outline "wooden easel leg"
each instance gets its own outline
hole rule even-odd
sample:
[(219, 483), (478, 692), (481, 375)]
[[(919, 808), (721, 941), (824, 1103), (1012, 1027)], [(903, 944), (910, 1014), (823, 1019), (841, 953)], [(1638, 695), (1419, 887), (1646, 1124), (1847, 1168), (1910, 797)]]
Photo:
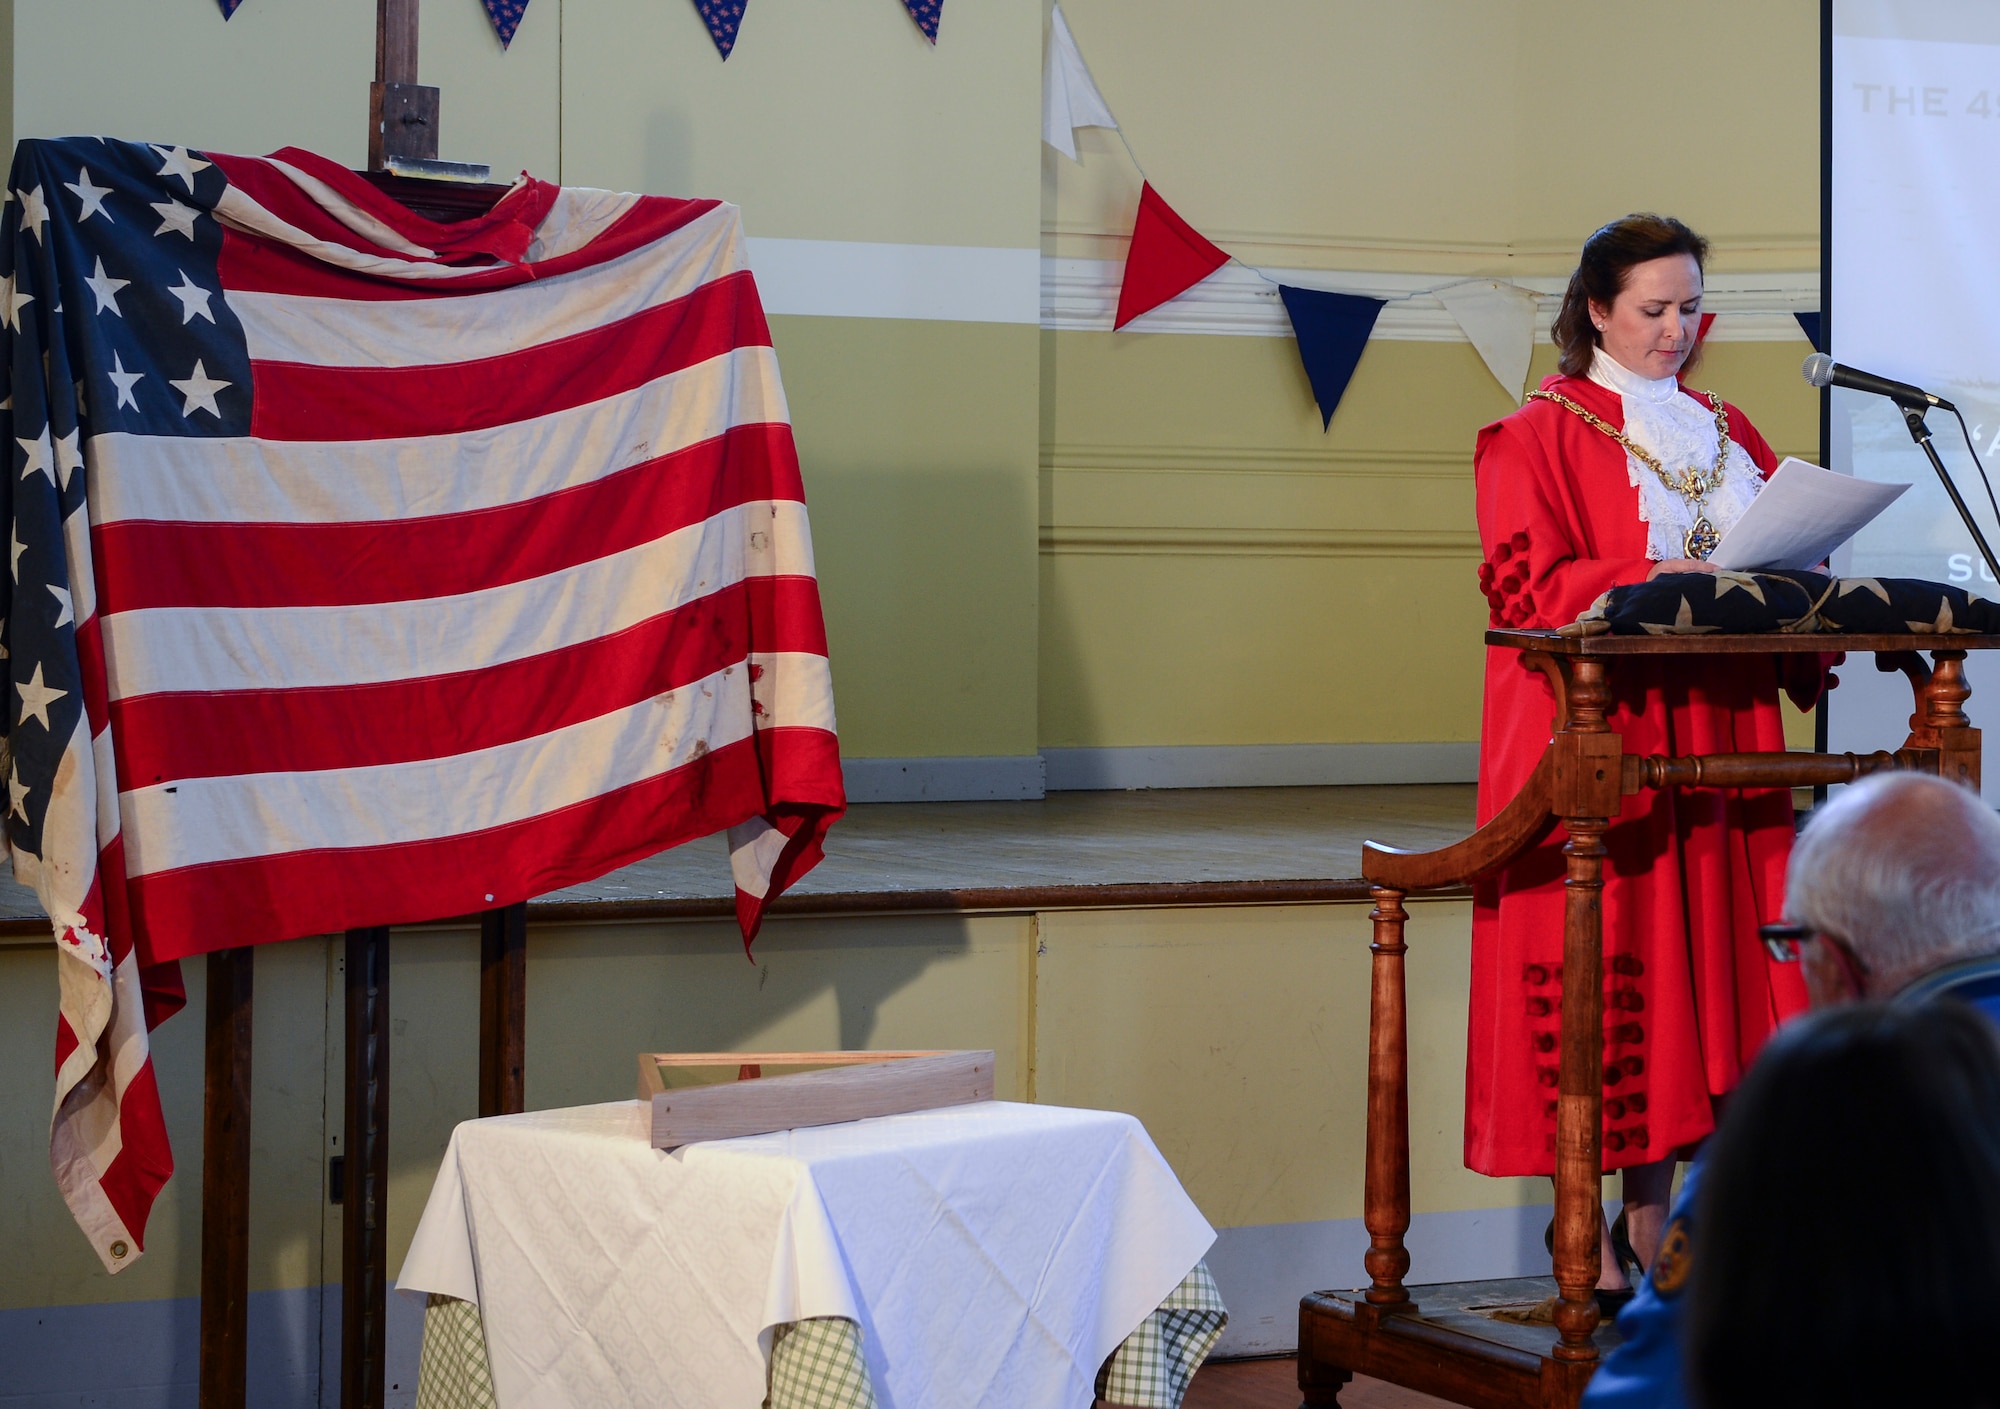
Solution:
[(207, 960), (207, 1003), (203, 1135), (201, 1289), (198, 1403), (201, 1409), (244, 1409), (246, 1397), (249, 1170), (252, 1088), (253, 949), (244, 947), (209, 953)]
[(479, 1111), (481, 1117), (518, 1113), (524, 1111), (525, 985), (525, 902), (485, 912), (481, 918), (481, 989)]
[(389, 1103), (389, 929), (382, 926), (346, 932), (346, 1087), (342, 1283), (342, 1409), (382, 1409), (385, 1391), (386, 1209)]
[(1401, 890), (1374, 887), (1372, 968), (1364, 1215), (1372, 1244), (1363, 1261), (1373, 1283), (1366, 1293), (1368, 1302), (1386, 1308), (1409, 1306), (1410, 1300), (1403, 1281), (1411, 1260), (1403, 1241), (1411, 1222), (1408, 1117), (1407, 1010), (1404, 966), (1406, 913)]

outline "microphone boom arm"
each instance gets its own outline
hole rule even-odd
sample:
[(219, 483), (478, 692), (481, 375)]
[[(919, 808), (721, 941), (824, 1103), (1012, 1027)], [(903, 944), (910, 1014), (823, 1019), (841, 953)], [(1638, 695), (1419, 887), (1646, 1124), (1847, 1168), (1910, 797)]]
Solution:
[(1925, 418), (1926, 406), (1904, 404), (1898, 401), (1908, 428), (1916, 444), (1925, 452), (1963, 523), (1970, 533), (1995, 581), (2000, 583), (2000, 563), (1959, 492), (1934, 446)]

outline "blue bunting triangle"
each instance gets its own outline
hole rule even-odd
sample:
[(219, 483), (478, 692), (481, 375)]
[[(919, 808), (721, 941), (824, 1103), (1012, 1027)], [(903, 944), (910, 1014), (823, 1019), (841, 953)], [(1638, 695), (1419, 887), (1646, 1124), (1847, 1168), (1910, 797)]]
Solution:
[(528, 0), (482, 0), (505, 49), (509, 45), (524, 15)]
[(1327, 428), (1348, 385), (1385, 301), (1366, 297), (1280, 285), (1280, 293), (1292, 323), (1301, 359), (1323, 417), (1323, 430)]
[(1816, 310), (1808, 312), (1797, 312), (1794, 316), (1808, 340), (1817, 352), (1825, 353), (1825, 348), (1822, 337), (1822, 313)]
[(242, 0), (218, 0), (220, 8), (226, 21), (231, 18), (242, 2)]
[(747, 6), (747, 0), (694, 0), (695, 6), (709, 30), (722, 59), (726, 61), (733, 49)]
[(904, 0), (905, 7), (927, 38), (934, 46), (937, 42), (942, 0)]

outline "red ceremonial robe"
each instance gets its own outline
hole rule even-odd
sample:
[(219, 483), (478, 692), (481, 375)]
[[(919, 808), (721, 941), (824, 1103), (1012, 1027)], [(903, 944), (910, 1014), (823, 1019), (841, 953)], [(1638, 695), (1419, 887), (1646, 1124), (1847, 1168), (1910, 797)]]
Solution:
[[(1715, 1123), (1713, 1096), (1730, 1091), (1775, 1025), (1806, 1005), (1797, 965), (1774, 965), (1756, 934), (1758, 924), (1779, 918), (1794, 812), (1787, 790), (1659, 790), (1628, 797), (1608, 834), (1603, 907), (1605, 1005), (1603, 1159), (1607, 1170), (1658, 1160), (1710, 1133)], [(1484, 557), (1479, 576), (1497, 628), (1554, 628), (1570, 622), (1608, 588), (1648, 577), (1647, 532), (1622, 445), (1559, 404), (1535, 400), (1480, 433), (1475, 458), (1477, 516)], [(1563, 830), (1475, 891), (1465, 1130), (1466, 1165), (1488, 1175), (1549, 1175), (1554, 1168), (1563, 928)], [(1609, 719), (1629, 754), (1782, 750), (1779, 663), (1774, 656), (1709, 659), (1670, 657), (1615, 662), (1609, 675), (1616, 703)], [(1508, 649), (1488, 648), (1476, 817), (1482, 825), (1522, 788), (1549, 741), (1555, 700), (1547, 681)], [(1543, 382), (1616, 427), (1624, 424), (1621, 396), (1591, 381), (1558, 376)], [(1761, 434), (1731, 405), (1729, 433), (1768, 477), (1776, 460)]]

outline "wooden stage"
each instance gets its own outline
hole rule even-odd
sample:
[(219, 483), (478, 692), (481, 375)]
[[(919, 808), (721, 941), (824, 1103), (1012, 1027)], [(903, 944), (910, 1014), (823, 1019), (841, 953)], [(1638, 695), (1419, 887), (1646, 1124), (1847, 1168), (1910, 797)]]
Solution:
[[(772, 915), (1368, 900), (1361, 869), (1361, 843), (1371, 836), (1415, 848), (1442, 847), (1473, 829), (1474, 789), (1470, 784), (1066, 792), (1031, 801), (857, 804), (830, 833), (825, 861), (773, 907)], [(528, 923), (725, 918), (734, 916), (730, 873), (722, 839), (704, 839), (528, 903)], [(26, 939), (49, 938), (36, 898), (0, 866), (0, 936)]]

